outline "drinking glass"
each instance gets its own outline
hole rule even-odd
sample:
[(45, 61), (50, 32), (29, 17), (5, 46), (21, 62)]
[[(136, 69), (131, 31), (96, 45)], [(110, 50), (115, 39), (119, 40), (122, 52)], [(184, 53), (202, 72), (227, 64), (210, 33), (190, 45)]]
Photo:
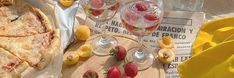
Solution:
[(96, 26), (94, 27), (101, 27), (102, 31), (101, 30), (102, 34), (101, 35), (95, 38), (92, 42), (93, 52), (94, 54), (103, 56), (105, 55), (109, 55), (109, 51), (111, 47), (112, 49), (116, 44), (117, 46), (117, 42), (116, 38), (113, 37), (107, 34), (106, 34), (105, 30), (106, 26), (102, 24), (104, 24), (109, 20), (113, 18), (117, 11), (119, 7), (119, 3), (118, 0), (81, 0), (81, 5), (83, 8), (87, 17), (96, 22)]
[(204, 0), (170, 0), (172, 1), (173, 9), (178, 10), (193, 11), (201, 11), (203, 6)]
[(134, 35), (138, 37), (138, 39), (139, 47), (136, 47), (129, 50), (127, 55), (126, 57), (127, 61), (131, 61), (136, 63), (137, 65), (139, 70), (142, 70), (146, 69), (152, 65), (154, 60), (154, 54), (146, 49), (146, 47), (144, 47), (142, 41), (142, 37), (149, 35), (156, 30), (159, 26), (162, 20), (163, 15), (163, 11), (162, 0), (137, 0), (129, 3), (122, 7), (120, 11), (120, 17), (122, 21), (124, 27), (130, 32)]

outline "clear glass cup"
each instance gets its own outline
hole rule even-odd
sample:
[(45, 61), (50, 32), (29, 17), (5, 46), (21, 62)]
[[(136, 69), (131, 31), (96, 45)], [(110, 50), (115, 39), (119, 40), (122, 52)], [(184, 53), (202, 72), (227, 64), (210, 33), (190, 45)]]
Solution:
[(159, 26), (162, 20), (163, 16), (163, 9), (162, 0), (147, 0), (149, 1), (143, 0), (138, 0), (131, 2), (122, 7), (120, 11), (120, 16), (124, 27), (130, 32), (134, 35), (138, 37), (139, 47), (136, 47), (129, 50), (127, 55), (126, 58), (128, 61), (132, 61), (137, 64), (139, 70), (144, 70), (151, 66), (153, 64), (154, 58), (154, 54), (146, 49), (146, 47), (144, 47), (142, 41), (142, 37), (149, 35), (155, 31)]
[(102, 24), (104, 24), (108, 21), (113, 18), (118, 10), (120, 4), (119, 4), (118, 0), (81, 0), (81, 2), (80, 3), (84, 10), (87, 17), (96, 22), (96, 26), (94, 27), (98, 27), (100, 26), (102, 30), (101, 33), (101, 35), (95, 38), (92, 42), (93, 52), (94, 54), (102, 56), (109, 55), (109, 50), (118, 44), (117, 39), (113, 37), (108, 34), (107, 35), (105, 31), (106, 26)]
[(191, 11), (201, 11), (203, 6), (204, 0), (171, 0), (172, 4), (174, 10), (178, 10)]

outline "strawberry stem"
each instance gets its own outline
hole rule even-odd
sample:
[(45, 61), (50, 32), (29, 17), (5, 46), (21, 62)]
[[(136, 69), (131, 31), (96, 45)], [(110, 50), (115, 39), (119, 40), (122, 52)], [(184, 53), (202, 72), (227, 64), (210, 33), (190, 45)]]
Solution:
[(116, 50), (112, 48), (109, 52), (110, 54), (108, 55), (115, 56), (116, 56)]

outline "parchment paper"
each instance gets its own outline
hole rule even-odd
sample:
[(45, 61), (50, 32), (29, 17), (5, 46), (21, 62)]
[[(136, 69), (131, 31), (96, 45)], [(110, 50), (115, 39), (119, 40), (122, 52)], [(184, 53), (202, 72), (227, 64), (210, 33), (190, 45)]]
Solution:
[(59, 78), (61, 77), (62, 63), (63, 54), (64, 50), (68, 44), (72, 41), (73, 41), (73, 34), (74, 22), (77, 6), (78, 8), (78, 2), (76, 2), (70, 7), (69, 8), (61, 7), (57, 0), (24, 0), (27, 2), (43, 11), (47, 16), (50, 20), (54, 28), (59, 28), (61, 32), (61, 46), (57, 53), (55, 51), (54, 57), (52, 61), (45, 69), (41, 70), (37, 70), (31, 67), (30, 67), (24, 71), (21, 77), (22, 78)]

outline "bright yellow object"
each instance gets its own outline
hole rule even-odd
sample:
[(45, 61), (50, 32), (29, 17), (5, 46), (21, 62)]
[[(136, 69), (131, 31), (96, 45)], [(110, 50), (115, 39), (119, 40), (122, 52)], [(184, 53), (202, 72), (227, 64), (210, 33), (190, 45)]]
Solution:
[(229, 40), (231, 41), (224, 42), (208, 49), (200, 53), (193, 56), (188, 60), (184, 62), (178, 66), (178, 70), (181, 78), (233, 78), (234, 76), (234, 50), (233, 48), (234, 44), (234, 40)]
[(76, 30), (75, 33), (77, 39), (80, 40), (87, 40), (89, 38), (90, 34), (90, 30), (88, 26), (86, 25), (79, 25)]
[(174, 48), (174, 42), (173, 38), (169, 37), (171, 36), (165, 36), (167, 37), (162, 37), (162, 38), (157, 40), (157, 42), (160, 48), (162, 49), (166, 48), (164, 49), (169, 49)]
[(78, 53), (80, 57), (90, 57), (92, 54), (92, 48), (90, 44), (85, 44), (81, 46), (80, 46), (77, 53)]
[(215, 43), (219, 43), (223, 41), (228, 37), (233, 34), (234, 34), (234, 24), (233, 26), (221, 28), (215, 31), (213, 37), (212, 36), (212, 41), (217, 42)]
[(59, 0), (60, 4), (61, 4), (66, 7), (67, 7), (71, 6), (74, 2), (74, 0)]
[(79, 57), (78, 53), (74, 52), (66, 52), (63, 56), (63, 64), (68, 65), (73, 65), (77, 63), (78, 63), (79, 59)]
[(207, 22), (203, 24), (193, 45), (192, 51), (193, 55), (190, 59), (185, 61), (178, 66), (178, 70), (181, 78), (234, 78), (234, 28), (234, 17), (229, 17), (225, 18), (219, 19), (213, 21)]
[[(193, 50), (198, 49), (201, 49), (201, 47), (199, 48), (198, 47), (204, 44), (212, 42), (210, 43), (214, 44), (218, 44), (225, 40), (226, 40), (226, 38), (233, 34), (234, 34), (233, 32), (234, 22), (234, 17), (224, 17), (226, 18), (215, 19), (217, 20), (209, 21), (204, 23), (201, 28), (193, 45)], [(193, 55), (198, 54), (203, 51), (192, 51), (192, 53)]]
[(170, 49), (160, 49), (157, 55), (157, 59), (158, 58), (160, 62), (167, 64), (170, 64), (175, 58), (175, 53)]

